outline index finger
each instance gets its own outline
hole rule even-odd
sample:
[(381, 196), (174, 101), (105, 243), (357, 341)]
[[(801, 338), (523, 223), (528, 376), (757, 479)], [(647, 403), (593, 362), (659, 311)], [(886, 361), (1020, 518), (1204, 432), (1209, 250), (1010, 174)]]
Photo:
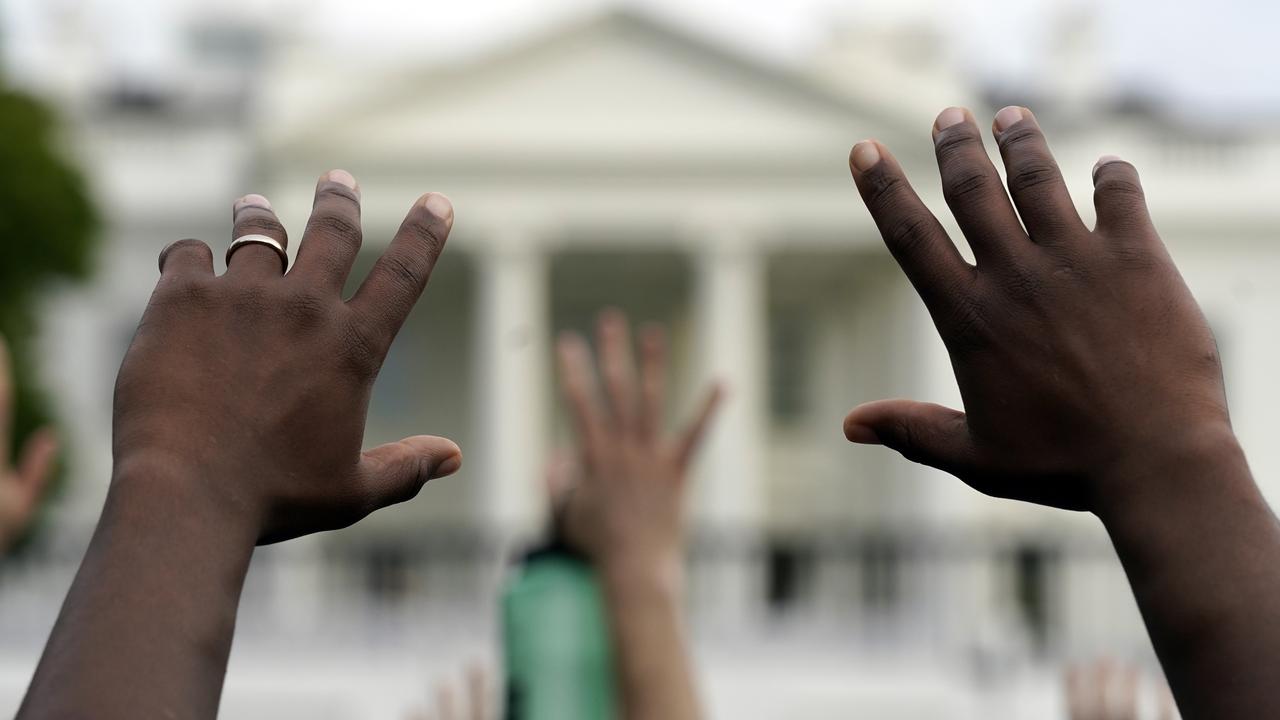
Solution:
[(438, 193), (427, 193), (418, 200), (410, 210), (385, 253), (381, 256), (348, 304), (380, 332), (384, 347), (389, 346), (423, 291), (447, 239), (453, 223), (453, 208), (447, 197)]
[(912, 188), (895, 158), (875, 140), (866, 140), (855, 145), (850, 155), (850, 167), (857, 187), (887, 246), (925, 303), (932, 310), (940, 306), (972, 277), (973, 267), (966, 262), (936, 218), (923, 203)]

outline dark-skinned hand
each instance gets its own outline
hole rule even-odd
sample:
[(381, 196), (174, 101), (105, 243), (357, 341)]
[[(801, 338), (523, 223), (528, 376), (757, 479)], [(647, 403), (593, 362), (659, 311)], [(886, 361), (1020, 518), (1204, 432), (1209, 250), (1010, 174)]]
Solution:
[(974, 253), (976, 264), (967, 263), (932, 213), (923, 205), (889, 151), (874, 140), (857, 144), (849, 159), (856, 184), (889, 249), (923, 299), (950, 354), (966, 412), (904, 400), (878, 401), (856, 407), (845, 420), (845, 434), (854, 442), (882, 444), (912, 460), (952, 473), (982, 493), (1077, 510), (1096, 510), (1108, 495), (1122, 494), (1121, 469), (1184, 444), (1231, 437), (1219, 358), (1211, 331), (1152, 224), (1134, 166), (1106, 156), (1094, 168), (1096, 228), (1083, 224), (1035, 118), (1025, 108), (1009, 107), (997, 114), (993, 130), (1008, 176), (1008, 193), (983, 146), (980, 130), (967, 110), (952, 107), (940, 114), (933, 131), (944, 196)]
[(1008, 107), (996, 114), (993, 131), (1006, 169), (1008, 193), (984, 149), (970, 112), (952, 107), (937, 117), (933, 136), (945, 197), (977, 260), (970, 265), (912, 189), (894, 158), (874, 140), (858, 143), (849, 160), (858, 188), (890, 250), (923, 299), (950, 354), (966, 412), (902, 399), (874, 402), (856, 407), (845, 420), (845, 433), (851, 441), (889, 446), (912, 460), (950, 472), (983, 493), (1096, 513), (1112, 539), (1179, 707), (1187, 718), (1263, 717), (1280, 707), (1275, 649), (1280, 643), (1279, 525), (1254, 481), (1228, 417), (1221, 366), (1213, 334), (1152, 225), (1135, 167), (1112, 156), (1103, 156), (1093, 169), (1097, 223), (1091, 230), (1081, 221), (1035, 118), (1024, 108)]
[(285, 272), (286, 233), (264, 197), (250, 194), (234, 203), (231, 239), (259, 235), (260, 241), (233, 246), (226, 273), (216, 276), (210, 246), (195, 240), (176, 241), (160, 254), (160, 277), (119, 373), (115, 392), (112, 478), (102, 515), (19, 713), (22, 718), (216, 717), (241, 591), (256, 545), (346, 526), (379, 508), (412, 498), (428, 480), (455, 472), (462, 462), (458, 446), (446, 439), (421, 435), (361, 451), (371, 387), (395, 335), (423, 291), (453, 223), (452, 207), (444, 196), (428, 192), (414, 203), (390, 244), (349, 301), (341, 294), (362, 240), (358, 186), (350, 173), (334, 170), (321, 177), (296, 262)]
[[(450, 230), (453, 210), (444, 195), (427, 194), (414, 204), (389, 247), (350, 301), (341, 294), (361, 242), (359, 193), (353, 177), (342, 170), (322, 177), (297, 259), (287, 274), (271, 247), (250, 244), (236, 250), (224, 275), (214, 275), (212, 250), (200, 240), (184, 240), (167, 247), (160, 258), (161, 276), (119, 374), (115, 396), (114, 451), (117, 481), (132, 482), (138, 476), (176, 475), (209, 502), (247, 515), (255, 521), (261, 543), (349, 525), (378, 508), (413, 498), (427, 480), (457, 471), (462, 457), (456, 444), (439, 437), (415, 436), (361, 453), (370, 390), (395, 335), (424, 288)], [(288, 237), (264, 197), (252, 195), (236, 202), (233, 237), (260, 233), (285, 244)]]

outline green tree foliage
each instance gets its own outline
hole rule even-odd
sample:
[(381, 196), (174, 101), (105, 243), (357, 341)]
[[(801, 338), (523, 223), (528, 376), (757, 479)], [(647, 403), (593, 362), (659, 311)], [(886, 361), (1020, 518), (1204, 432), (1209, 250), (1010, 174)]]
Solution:
[(81, 173), (59, 153), (56, 118), (46, 106), (28, 95), (0, 88), (0, 330), (9, 342), (14, 370), (15, 400), (12, 448), (18, 448), (31, 431), (52, 421), (48, 403), (31, 347), (42, 291), (56, 280), (84, 280), (91, 270), (99, 220)]

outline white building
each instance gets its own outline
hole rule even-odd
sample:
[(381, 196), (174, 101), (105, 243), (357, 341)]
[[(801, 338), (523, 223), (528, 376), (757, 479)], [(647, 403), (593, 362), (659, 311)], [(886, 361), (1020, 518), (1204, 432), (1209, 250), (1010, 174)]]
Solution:
[[(494, 586), (502, 557), (542, 523), (539, 473), (550, 449), (568, 440), (555, 400), (548, 345), (560, 328), (584, 329), (605, 303), (670, 325), (682, 366), (674, 405), (687, 410), (705, 378), (724, 378), (733, 393), (698, 467), (691, 609), (712, 706), (723, 717), (831, 717), (856, 711), (875, 717), (1054, 717), (1056, 662), (1106, 652), (1146, 659), (1150, 651), (1118, 566), (1095, 519), (984, 498), (952, 478), (842, 439), (839, 420), (857, 401), (898, 395), (959, 404), (947, 357), (922, 306), (887, 254), (850, 182), (845, 159), (852, 142), (873, 135), (895, 149), (926, 200), (950, 224), (936, 181), (928, 129), (938, 109), (960, 103), (989, 118), (991, 99), (918, 51), (933, 37), (926, 26), (860, 29), (804, 68), (776, 68), (630, 13), (607, 14), (455, 66), (372, 73), (320, 48), (278, 37), (269, 45), (232, 27), (206, 28), (198, 45), (201, 80), (179, 91), (117, 93), (68, 69), (59, 93), (111, 225), (97, 281), (54, 298), (46, 336), (47, 368), (75, 447), (73, 485), (60, 503), (61, 529), (48, 553), (57, 569), (18, 570), (31, 590), (0, 588), (0, 706), (15, 702), (102, 499), (109, 470), (110, 397), (115, 370), (155, 278), (155, 255), (172, 239), (196, 235), (217, 248), (230, 241), (229, 201), (249, 191), (266, 193), (298, 239), (318, 174), (336, 166), (353, 171), (363, 187), (366, 269), (421, 191), (446, 191), (457, 208), (454, 235), (422, 301), (396, 343), (375, 389), (368, 444), (425, 431), (457, 439), (468, 460), (459, 476), (431, 483), (414, 502), (378, 513), (353, 529), (260, 551), (246, 594), (226, 705), (228, 716), (366, 717), (395, 710), (428, 677), (492, 643)], [(1280, 345), (1269, 327), (1280, 307), (1277, 183), (1280, 135), (1183, 127), (1155, 113), (1117, 110), (1103, 87), (1088, 81), (1085, 49), (1058, 58), (1068, 82), (1048, 89), (1037, 108), (1084, 216), (1091, 214), (1089, 168), (1100, 153), (1119, 153), (1142, 170), (1155, 219), (1220, 336), (1236, 426), (1269, 497), (1280, 501), (1280, 452), (1270, 440), (1280, 386), (1273, 368)]]

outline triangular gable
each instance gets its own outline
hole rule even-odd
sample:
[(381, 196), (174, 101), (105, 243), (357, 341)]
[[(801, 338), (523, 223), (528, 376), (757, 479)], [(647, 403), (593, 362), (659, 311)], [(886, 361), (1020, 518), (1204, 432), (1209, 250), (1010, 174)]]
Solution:
[(268, 142), (268, 153), (288, 155), (323, 151), (385, 162), (459, 162), (478, 168), (546, 165), (589, 172), (600, 167), (725, 168), (839, 163), (851, 143), (873, 132), (889, 141), (896, 123), (873, 108), (858, 107), (788, 71), (755, 62), (629, 12), (619, 11), (564, 29), (529, 44), (462, 67), (411, 73), (369, 102), (318, 114), (324, 119)]

